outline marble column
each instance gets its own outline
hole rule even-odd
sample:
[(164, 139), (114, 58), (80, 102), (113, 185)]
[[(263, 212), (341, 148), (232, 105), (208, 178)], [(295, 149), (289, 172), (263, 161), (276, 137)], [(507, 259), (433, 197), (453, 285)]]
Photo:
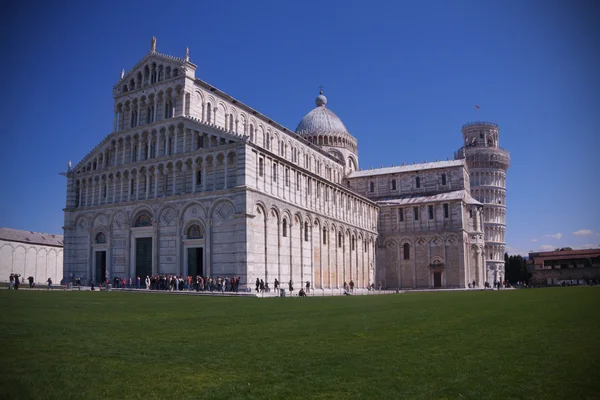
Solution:
[(173, 169), (173, 178), (172, 195), (175, 196), (176, 194), (176, 169), (178, 168), (174, 165), (172, 169)]
[(197, 179), (197, 164), (195, 160), (192, 165), (192, 193), (195, 193), (196, 189)]
[(95, 204), (95, 189), (96, 183), (94, 179), (92, 181), (92, 198), (91, 205), (94, 206)]
[(155, 180), (154, 187), (154, 198), (157, 198), (158, 196), (158, 168), (155, 168), (154, 171), (154, 182)]
[(135, 199), (136, 201), (139, 200), (139, 189), (141, 173), (140, 175), (139, 171), (136, 175), (135, 182), (136, 187), (135, 188)]
[(124, 182), (124, 178), (122, 174), (119, 178), (120, 182), (120, 193), (119, 202), (123, 202), (124, 200), (123, 201), (124, 195), (123, 197)]
[(147, 168), (145, 176), (145, 197), (146, 201), (149, 197), (150, 189), (150, 172)]

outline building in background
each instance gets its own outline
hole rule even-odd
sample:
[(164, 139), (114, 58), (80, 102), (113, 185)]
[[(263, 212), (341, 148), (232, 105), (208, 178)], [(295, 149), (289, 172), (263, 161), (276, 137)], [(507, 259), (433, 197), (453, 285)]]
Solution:
[(580, 284), (585, 282), (593, 281), (600, 282), (600, 249), (585, 249), (581, 250), (563, 249), (546, 252), (535, 252), (529, 253), (528, 266), (531, 271), (532, 275), (531, 281), (533, 285), (558, 285), (564, 282)]
[[(465, 149), (456, 160), (359, 171), (358, 141), (328, 106), (322, 91), (315, 100), (316, 107), (303, 117), (294, 132), (194, 76), (197, 66), (190, 61), (188, 50), (182, 59), (157, 52), (154, 37), (149, 52), (114, 85), (114, 129), (87, 155), (67, 172), (67, 195), (65, 213), (65, 275), (96, 279), (141, 276), (166, 274), (219, 277), (241, 277), (242, 284), (253, 285), (257, 277), (271, 284), (276, 280), (302, 285), (307, 281), (316, 289), (339, 288), (352, 281), (358, 289), (374, 284), (389, 288), (467, 287), (473, 281), (479, 286), (503, 277), (501, 257), (491, 275), (484, 242), (486, 197), (481, 201), (471, 196), (470, 145), (479, 146), (465, 135)], [(482, 154), (497, 146), (497, 129), (494, 143), (482, 145)]]
[(11, 273), (20, 274), (23, 281), (31, 275), (37, 284), (44, 283), (50, 277), (55, 285), (63, 280), (63, 235), (59, 235), (26, 231), (7, 228), (0, 228), (0, 280), (8, 281)]
[(379, 205), (377, 263), (378, 280), (386, 287), (414, 288), (433, 287), (467, 287), (474, 282), (476, 286), (483, 287), (485, 280), (485, 261), (483, 255), (483, 205), (470, 196), (469, 172), (464, 160), (452, 160), (351, 172), (346, 179), (349, 187), (358, 193), (371, 199)]
[(476, 121), (462, 126), (463, 145), (455, 154), (455, 159), (465, 159), (469, 169), (471, 193), (476, 200), (483, 204), (484, 233), (485, 243), (484, 254), (486, 269), (486, 280), (491, 283), (504, 280), (505, 272), (505, 265), (504, 256), (505, 252), (506, 214), (506, 176), (510, 163), (510, 153), (499, 146), (499, 125), (490, 122)]
[[(340, 287), (351, 280), (359, 287), (366, 288), (374, 280), (377, 207), (371, 200), (357, 194), (342, 184), (344, 175), (357, 167), (356, 148), (349, 135), (343, 137), (336, 131), (327, 137), (328, 147), (322, 147), (308, 140), (309, 131), (330, 129), (324, 125), (333, 114), (323, 108), (319, 108), (299, 125), (298, 133), (291, 131), (227, 94), (195, 77), (196, 66), (188, 57), (179, 58), (158, 53), (154, 38), (149, 53), (118, 81), (114, 88), (114, 130), (77, 164), (67, 172), (67, 199), (65, 211), (65, 274), (98, 280), (107, 277), (142, 277), (159, 274), (222, 277), (241, 277), (241, 283), (252, 285), (258, 277), (272, 285), (275, 278), (285, 284), (291, 280), (297, 289), (308, 280), (313, 288)], [(317, 100), (318, 107), (325, 107), (326, 99), (321, 95)]]

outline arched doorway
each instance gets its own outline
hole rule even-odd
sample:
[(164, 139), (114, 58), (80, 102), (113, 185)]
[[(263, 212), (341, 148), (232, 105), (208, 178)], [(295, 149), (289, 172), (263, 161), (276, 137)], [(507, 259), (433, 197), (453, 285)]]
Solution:
[(204, 261), (205, 231), (201, 224), (197, 222), (192, 222), (187, 228), (185, 232), (184, 244), (185, 252), (185, 262), (187, 275), (192, 277), (199, 276), (205, 276), (206, 272), (204, 266)]
[(445, 280), (443, 275), (444, 265), (443, 260), (437, 256), (436, 258), (432, 259), (429, 266), (430, 266), (431, 273), (430, 280), (430, 284), (435, 288), (440, 288), (445, 286)]
[(145, 283), (145, 276), (153, 276), (153, 248), (152, 225), (152, 218), (148, 213), (142, 212), (135, 218), (132, 230), (132, 238), (136, 246), (132, 249), (135, 269), (135, 277), (139, 276), (141, 281)]

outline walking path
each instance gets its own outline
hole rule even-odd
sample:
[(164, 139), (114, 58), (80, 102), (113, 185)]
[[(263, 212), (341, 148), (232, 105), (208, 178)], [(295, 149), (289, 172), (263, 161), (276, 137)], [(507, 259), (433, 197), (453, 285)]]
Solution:
[[(186, 290), (178, 291), (137, 289), (119, 288), (111, 288), (107, 290), (100, 290), (95, 286), (95, 292), (113, 291), (117, 291), (133, 293), (160, 294), (199, 296), (241, 297), (274, 298), (281, 296), (274, 291), (258, 293), (255, 291), (226, 292), (208, 291), (190, 291)], [(364, 296), (394, 294), (401, 294), (415, 292), (445, 292), (493, 290), (491, 289), (477, 288), (473, 289), (467, 288), (458, 288), (448, 289), (444, 288), (420, 289), (392, 290), (376, 290), (358, 289), (356, 288), (348, 294), (351, 296)], [(345, 292), (341, 289), (311, 289), (307, 296), (310, 297), (343, 296)], [(50, 291), (91, 291), (91, 287), (85, 286), (68, 288), (63, 285), (54, 285)], [(18, 290), (32, 291), (35, 290), (49, 291), (46, 286), (37, 286), (31, 289), (26, 285), (21, 285)], [(298, 297), (298, 291), (294, 291), (291, 295), (286, 289), (284, 297)], [(1, 286), (0, 289), (8, 289), (8, 286)], [(500, 290), (511, 290), (515, 288), (504, 288)]]

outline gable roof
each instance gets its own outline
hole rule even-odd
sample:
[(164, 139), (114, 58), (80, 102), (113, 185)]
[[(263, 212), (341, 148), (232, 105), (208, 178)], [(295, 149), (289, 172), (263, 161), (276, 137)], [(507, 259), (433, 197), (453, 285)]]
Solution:
[(139, 67), (151, 59), (155, 59), (173, 63), (179, 65), (189, 64), (195, 68), (197, 68), (197, 66), (189, 61), (186, 61), (185, 59), (161, 53), (150, 51), (139, 61), (130, 69), (124, 74), (123, 78), (120, 78), (117, 82), (113, 87), (114, 88), (118, 87), (122, 82), (127, 80), (134, 71)]
[(442, 193), (434, 195), (426, 196), (402, 197), (384, 199), (375, 201), (381, 206), (390, 205), (413, 205), (425, 203), (446, 202), (444, 201), (461, 200), (467, 204), (484, 205), (470, 196), (470, 195), (465, 189), (455, 191)]
[(57, 247), (64, 247), (64, 239), (63, 235), (44, 233), (29, 231), (19, 230), (8, 228), (0, 227), (0, 240), (5, 240), (7, 241), (43, 245)]
[(460, 159), (458, 160), (439, 161), (426, 163), (381, 168), (359, 171), (355, 171), (349, 174), (348, 178), (354, 178), (381, 175), (400, 173), (422, 171), (432, 169), (436, 169), (452, 167), (465, 166), (465, 159)]

